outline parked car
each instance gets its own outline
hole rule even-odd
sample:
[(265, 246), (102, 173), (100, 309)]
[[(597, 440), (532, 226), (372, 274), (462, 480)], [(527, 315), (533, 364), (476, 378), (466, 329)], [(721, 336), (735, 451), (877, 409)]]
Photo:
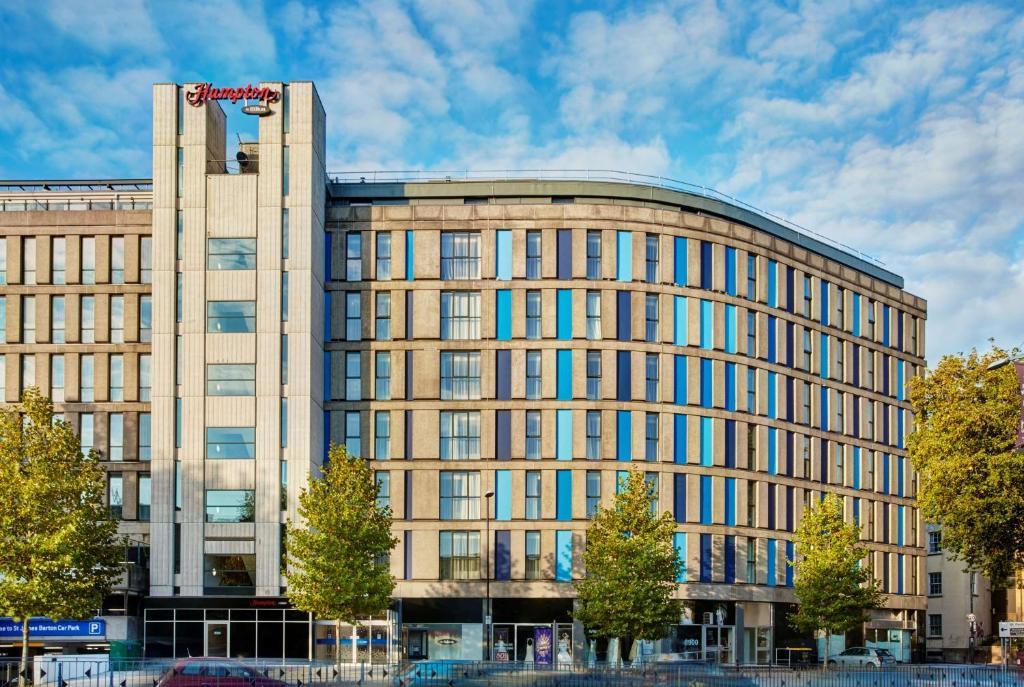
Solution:
[(878, 668), (884, 665), (891, 665), (896, 663), (895, 657), (886, 649), (880, 648), (852, 647), (839, 654), (829, 658), (828, 665), (858, 667), (869, 667)]
[(163, 675), (157, 684), (157, 687), (287, 687), (285, 682), (265, 676), (261, 673), (233, 659), (193, 657), (179, 660)]

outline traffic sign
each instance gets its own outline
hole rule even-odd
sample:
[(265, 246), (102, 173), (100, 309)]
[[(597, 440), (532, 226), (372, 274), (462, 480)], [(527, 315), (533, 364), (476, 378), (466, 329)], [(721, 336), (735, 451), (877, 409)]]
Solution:
[(999, 624), (999, 638), (1024, 638), (1024, 622), (1012, 621), (1001, 621)]

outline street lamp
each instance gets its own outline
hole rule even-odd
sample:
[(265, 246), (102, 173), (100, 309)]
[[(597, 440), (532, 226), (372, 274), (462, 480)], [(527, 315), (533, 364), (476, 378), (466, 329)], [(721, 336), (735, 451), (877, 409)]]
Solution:
[(490, 526), (491, 498), (494, 497), (494, 490), (489, 490), (484, 494), (485, 500), (485, 520), (486, 524), (485, 545), (485, 625), (484, 629), (486, 650), (485, 655), (485, 660), (490, 660), (491, 656), (491, 626), (492, 620), (490, 591), (489, 586), (491, 574), (490, 571)]

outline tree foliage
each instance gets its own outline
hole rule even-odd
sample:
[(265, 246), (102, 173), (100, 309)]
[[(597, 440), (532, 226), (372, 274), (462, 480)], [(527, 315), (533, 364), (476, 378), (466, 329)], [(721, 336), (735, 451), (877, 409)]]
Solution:
[[(378, 488), (368, 461), (348, 454), (345, 447), (332, 444), (320, 479), (312, 475), (299, 497), (299, 523), (289, 521), (287, 525), (288, 597), (295, 607), (324, 619), (334, 619), (339, 630), (342, 622), (354, 625), (367, 618), (385, 613), (389, 606), (395, 584), (385, 560), (397, 542), (391, 533), (391, 509), (377, 504)], [(336, 657), (340, 660), (340, 636), (336, 636)]]
[(681, 607), (673, 597), (680, 566), (673, 543), (674, 521), (669, 513), (652, 514), (653, 497), (641, 471), (631, 470), (610, 508), (599, 508), (588, 530), (584, 561), (587, 575), (576, 583), (577, 607), (574, 616), (594, 635), (606, 637), (654, 638), (666, 636), (670, 625), (679, 621)]
[(942, 527), (943, 547), (970, 569), (980, 571), (996, 582), (1008, 579), (1024, 562), (1024, 453), (1014, 450), (1016, 424), (1020, 417), (1020, 390), (1012, 364), (989, 370), (989, 366), (1020, 353), (994, 347), (988, 352), (944, 356), (931, 373), (910, 380), (909, 395), (916, 417), (916, 429), (907, 441), (910, 458), (920, 477), (918, 501), (923, 518)]
[(110, 518), (109, 508), (105, 505), (106, 475), (94, 451), (83, 457), (79, 439), (67, 421), (54, 421), (52, 402), (33, 388), (25, 390), (20, 405), (0, 411), (0, 613), (22, 623), (24, 636), (29, 618), (37, 616), (80, 619), (92, 617), (123, 570), (123, 544), (117, 536), (117, 521)]
[(868, 567), (859, 563), (869, 552), (859, 545), (859, 533), (857, 525), (843, 521), (842, 501), (830, 493), (818, 504), (805, 511), (796, 533), (795, 560), (789, 562), (794, 568), (794, 591), (799, 604), (798, 612), (792, 616), (791, 622), (799, 630), (811, 632), (823, 631), (825, 635), (825, 655), (822, 660), (827, 664), (830, 635), (847, 633), (867, 619), (867, 610), (882, 606), (883, 596)]

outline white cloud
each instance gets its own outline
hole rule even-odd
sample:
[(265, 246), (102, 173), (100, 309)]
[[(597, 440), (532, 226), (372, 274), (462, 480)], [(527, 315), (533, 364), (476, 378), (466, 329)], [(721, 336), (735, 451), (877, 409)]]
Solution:
[(136, 50), (150, 52), (161, 52), (164, 46), (163, 39), (157, 31), (142, 0), (91, 0), (86, 5), (78, 0), (52, 0), (46, 8), (47, 15), (56, 27), (79, 40), (93, 50), (106, 54), (124, 50)]

